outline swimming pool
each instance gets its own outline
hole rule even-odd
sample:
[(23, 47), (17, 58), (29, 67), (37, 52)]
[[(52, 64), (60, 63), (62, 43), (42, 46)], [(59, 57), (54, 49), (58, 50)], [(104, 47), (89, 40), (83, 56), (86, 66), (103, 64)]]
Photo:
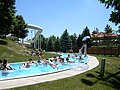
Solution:
[[(88, 57), (84, 57), (85, 60), (84, 61), (80, 60), (81, 61), (77, 60), (75, 59), (77, 58), (70, 57), (70, 61), (71, 60), (75, 61), (75, 63), (67, 63), (65, 60), (65, 64), (58, 63), (58, 68), (54, 68), (49, 65), (44, 65), (44, 64), (36, 66), (36, 64), (33, 64), (31, 67), (27, 68), (20, 68), (20, 66), (21, 66), (23, 62), (16, 63), (12, 63), (10, 64), (12, 68), (16, 69), (14, 70), (8, 70), (6, 71), (0, 70), (0, 80), (12, 79), (16, 78), (29, 77), (29, 76), (42, 75), (52, 73), (58, 72), (71, 69), (74, 68), (82, 68), (79, 70), (84, 70), (88, 69), (89, 66), (87, 64), (83, 64), (87, 61), (88, 61)], [(66, 58), (68, 55), (68, 53), (62, 53), (61, 56), (62, 58)], [(71, 56), (74, 54), (70, 54)]]

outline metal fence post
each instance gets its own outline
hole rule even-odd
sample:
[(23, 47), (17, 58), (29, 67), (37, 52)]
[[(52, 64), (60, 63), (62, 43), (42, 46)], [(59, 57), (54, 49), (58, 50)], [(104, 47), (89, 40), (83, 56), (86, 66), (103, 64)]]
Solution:
[(101, 59), (101, 63), (100, 76), (103, 77), (104, 76), (105, 66), (105, 60), (107, 59), (103, 58)]

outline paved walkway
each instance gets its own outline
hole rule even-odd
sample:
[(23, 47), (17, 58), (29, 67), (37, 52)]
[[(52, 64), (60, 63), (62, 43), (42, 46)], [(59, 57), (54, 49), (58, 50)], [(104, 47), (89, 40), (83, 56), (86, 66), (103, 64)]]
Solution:
[(17, 79), (10, 80), (0, 81), (0, 90), (5, 89), (7, 89), (17, 87), (28, 85), (30, 85), (44, 82), (51, 81), (55, 80), (69, 77), (82, 73), (92, 69), (99, 65), (99, 62), (96, 57), (90, 56), (89, 55), (89, 60), (88, 64), (89, 66), (88, 70), (84, 70), (84, 71), (77, 69), (77, 68), (64, 71), (56, 73), (50, 74), (39, 76), (30, 77)]

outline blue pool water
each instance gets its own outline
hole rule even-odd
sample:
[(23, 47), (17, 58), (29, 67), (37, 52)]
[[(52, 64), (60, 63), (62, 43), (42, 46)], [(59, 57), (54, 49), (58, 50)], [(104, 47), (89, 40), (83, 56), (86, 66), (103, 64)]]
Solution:
[[(27, 68), (20, 68), (20, 66), (21, 66), (23, 62), (15, 63), (10, 64), (12, 68), (16, 69), (14, 70), (8, 70), (6, 71), (0, 70), (0, 80), (4, 80), (9, 79), (18, 78), (32, 76), (36, 75), (40, 75), (56, 72), (66, 70), (73, 68), (77, 66), (80, 66), (83, 70), (88, 68), (88, 66), (88, 65), (83, 63), (88, 62), (88, 57), (84, 57), (85, 60), (81, 61), (83, 60), (78, 61), (80, 60), (76, 60), (76, 58), (73, 58), (71, 57), (70, 60), (75, 60), (75, 63), (67, 63), (65, 60), (65, 64), (58, 63), (58, 68), (54, 68), (49, 65), (44, 65), (44, 64), (36, 66), (36, 64), (33, 64), (31, 67)], [(65, 58), (69, 55), (67, 54), (61, 54), (62, 56), (60, 57)], [(69, 54), (72, 56), (74, 54)], [(86, 67), (87, 65), (87, 68), (84, 67)]]

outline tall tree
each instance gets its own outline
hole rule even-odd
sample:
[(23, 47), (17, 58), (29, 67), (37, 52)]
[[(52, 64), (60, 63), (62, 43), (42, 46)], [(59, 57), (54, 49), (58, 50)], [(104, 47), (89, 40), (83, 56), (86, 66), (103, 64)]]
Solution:
[(11, 32), (14, 28), (13, 21), (14, 23), (15, 12), (16, 12), (15, 8), (14, 4), (15, 6), (15, 0), (0, 0), (0, 35), (6, 35), (10, 33), (11, 33)]
[[(86, 36), (90, 36), (90, 31), (88, 27), (86, 26), (84, 30), (83, 29), (82, 38), (84, 38)], [(92, 43), (91, 39), (87, 39), (87, 47), (91, 47)]]
[(75, 32), (74, 34), (70, 36), (71, 42), (71, 46), (73, 50), (74, 52), (77, 46), (77, 36)]
[(94, 28), (94, 29), (92, 33), (93, 35), (99, 33), (99, 29), (98, 28)]
[(86, 26), (82, 33), (82, 38), (86, 36), (90, 36), (90, 31), (88, 27)]
[(111, 7), (113, 8), (113, 10), (111, 14), (110, 13), (110, 17), (109, 21), (110, 21), (116, 24), (116, 25), (120, 23), (120, 0), (98, 0), (101, 2), (99, 3), (104, 3), (107, 9)]
[(104, 30), (106, 35), (105, 36), (106, 43), (109, 47), (109, 44), (111, 40), (111, 38), (112, 28), (107, 24), (105, 28), (105, 30)]
[(112, 28), (107, 24), (105, 28), (105, 33), (107, 34), (111, 34), (112, 32)]
[(99, 38), (97, 38), (99, 34), (99, 29), (98, 28), (94, 28), (93, 33), (92, 31), (93, 40), (95, 40), (95, 43), (93, 44), (98, 45), (98, 41), (97, 43), (98, 39)]
[(56, 36), (53, 35), (48, 38), (51, 38), (52, 42), (52, 51), (56, 50), (55, 49), (55, 48)]
[[(46, 41), (45, 41), (45, 38), (44, 35), (41, 34), (41, 36), (39, 37), (39, 40), (41, 40), (41, 49), (45, 50), (46, 49)], [(39, 42), (40, 42), (40, 41)]]
[(22, 39), (26, 37), (28, 32), (27, 28), (26, 30), (26, 25), (24, 20), (22, 16), (21, 15), (17, 15), (16, 17), (16, 21), (14, 27), (14, 31), (12, 31), (12, 34), (17, 37), (19, 38), (23, 38)]
[(79, 47), (79, 49), (82, 45), (82, 35), (79, 34), (78, 38), (77, 39), (77, 47)]
[(54, 48), (56, 52), (60, 51), (60, 40), (58, 36), (55, 42), (54, 47)]
[(71, 42), (69, 34), (67, 30), (67, 28), (63, 33), (60, 39), (60, 50), (63, 52), (67, 52), (65, 51), (70, 50), (71, 46)]
[(53, 51), (53, 42), (52, 38), (49, 38), (46, 45), (46, 50), (49, 51)]

